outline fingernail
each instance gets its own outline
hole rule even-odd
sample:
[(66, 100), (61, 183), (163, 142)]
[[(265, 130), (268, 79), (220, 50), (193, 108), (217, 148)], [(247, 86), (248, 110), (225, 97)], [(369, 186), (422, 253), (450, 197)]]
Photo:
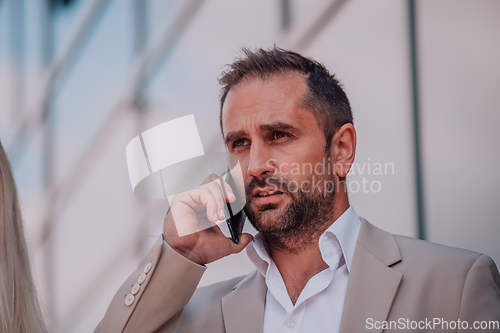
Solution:
[(221, 218), (225, 218), (225, 214), (223, 209), (222, 208), (219, 212), (219, 215)]
[(228, 199), (233, 200), (231, 199), (235, 199), (235, 197), (232, 191), (228, 191), (227, 193)]

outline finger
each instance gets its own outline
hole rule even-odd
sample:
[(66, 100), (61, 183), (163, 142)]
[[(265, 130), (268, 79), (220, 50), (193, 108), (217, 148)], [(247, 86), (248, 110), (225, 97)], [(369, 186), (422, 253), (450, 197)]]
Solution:
[(193, 194), (193, 200), (200, 203), (205, 206), (207, 218), (212, 222), (215, 222), (219, 220), (219, 212), (220, 210), (218, 202), (217, 204), (217, 199), (208, 188), (198, 188)]
[[(215, 183), (219, 186), (221, 193), (223, 197), (226, 202), (231, 202), (235, 201), (236, 198), (233, 191), (229, 184), (225, 181), (224, 182), (223, 177), (225, 173), (223, 173), (222, 176), (217, 178), (214, 182)], [(221, 184), (221, 180), (224, 185), (225, 194), (224, 191), (222, 189)]]
[(215, 198), (217, 206), (217, 212), (220, 220), (227, 218), (224, 212), (225, 206), (223, 194), (221, 189), (218, 183), (216, 184), (210, 184), (213, 185), (206, 188), (211, 192), (211, 193), (214, 198)]
[(225, 181), (223, 181), (223, 183), (225, 187), (226, 193), (225, 200), (228, 202), (232, 202), (236, 200), (236, 198), (232, 189), (229, 184)]
[(236, 200), (236, 198), (232, 189), (229, 184), (225, 181), (225, 178), (226, 172), (222, 172), (224, 173), (221, 176), (221, 178), (225, 187), (226, 193), (225, 200), (228, 202), (232, 202)]

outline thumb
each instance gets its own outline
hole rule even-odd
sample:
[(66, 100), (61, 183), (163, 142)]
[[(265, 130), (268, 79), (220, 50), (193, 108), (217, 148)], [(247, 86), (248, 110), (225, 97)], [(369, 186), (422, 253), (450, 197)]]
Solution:
[(243, 233), (240, 237), (239, 241), (238, 243), (234, 243), (231, 239), (227, 239), (231, 241), (232, 245), (232, 252), (234, 253), (238, 253), (242, 251), (253, 239), (253, 237), (252, 235), (247, 233)]

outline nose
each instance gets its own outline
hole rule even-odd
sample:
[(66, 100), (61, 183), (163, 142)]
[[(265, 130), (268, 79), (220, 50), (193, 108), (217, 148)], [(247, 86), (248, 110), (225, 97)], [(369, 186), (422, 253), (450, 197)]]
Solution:
[(275, 169), (273, 166), (273, 161), (270, 155), (269, 147), (261, 142), (255, 141), (251, 143), (250, 149), (249, 162), (247, 170), (247, 174), (253, 177), (259, 177), (266, 173), (274, 173)]

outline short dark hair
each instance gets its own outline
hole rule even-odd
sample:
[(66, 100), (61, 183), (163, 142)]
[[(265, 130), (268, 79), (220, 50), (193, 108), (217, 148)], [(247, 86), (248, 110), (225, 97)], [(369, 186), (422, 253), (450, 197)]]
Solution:
[(222, 90), (220, 98), (220, 126), (223, 133), (222, 111), (227, 95), (231, 89), (246, 79), (253, 78), (267, 79), (273, 77), (277, 77), (293, 73), (306, 77), (309, 92), (304, 98), (304, 107), (313, 112), (319, 125), (323, 130), (326, 141), (325, 151), (329, 149), (334, 133), (343, 125), (347, 123), (353, 124), (353, 117), (349, 101), (339, 81), (320, 63), (297, 53), (276, 47), (272, 49), (259, 49), (252, 51), (246, 48), (242, 49), (243, 57), (237, 58), (232, 64), (226, 65), (230, 68), (223, 72), (219, 82), (222, 86)]

